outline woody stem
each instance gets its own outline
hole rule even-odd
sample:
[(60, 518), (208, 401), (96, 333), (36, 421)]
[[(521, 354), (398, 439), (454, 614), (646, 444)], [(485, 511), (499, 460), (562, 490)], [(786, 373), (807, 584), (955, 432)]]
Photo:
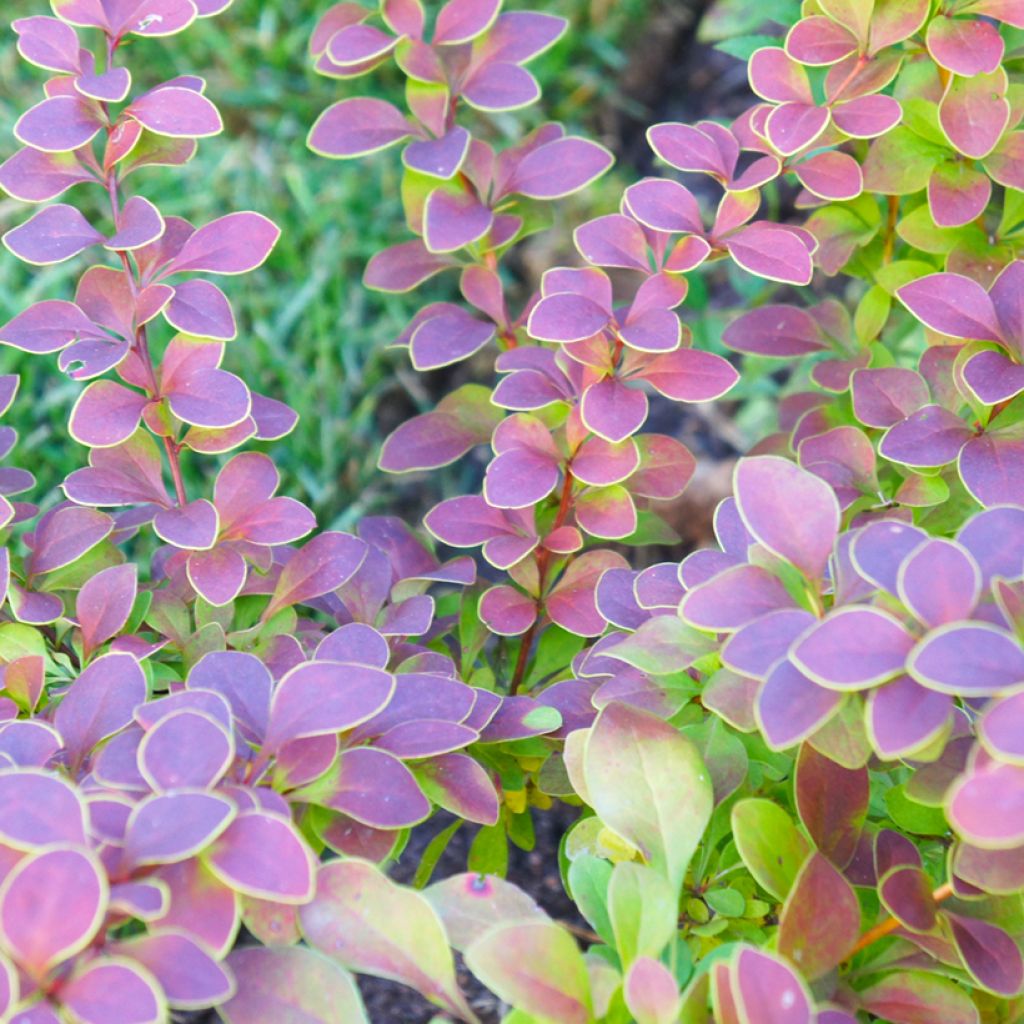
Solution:
[[(539, 625), (543, 603), (543, 596), (550, 556), (548, 549), (541, 549), (537, 556), (538, 579), (537, 616), (523, 637), (520, 647), (510, 689), (511, 694), (517, 694), (523, 681), (530, 651)], [(574, 478), (571, 470), (567, 468), (560, 497), (559, 506), (552, 528), (552, 532), (564, 525), (570, 508), (572, 489)]]

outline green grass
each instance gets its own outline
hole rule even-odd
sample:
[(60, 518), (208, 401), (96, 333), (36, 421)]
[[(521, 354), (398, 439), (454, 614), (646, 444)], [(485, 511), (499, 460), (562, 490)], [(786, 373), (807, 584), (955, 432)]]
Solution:
[[(390, 297), (368, 292), (361, 285), (362, 268), (376, 249), (405, 239), (399, 198), (399, 160), (395, 150), (361, 163), (319, 159), (305, 148), (306, 132), (322, 108), (342, 97), (368, 91), (400, 97), (399, 81), (384, 71), (354, 83), (338, 83), (312, 74), (306, 54), (309, 31), (330, 0), (238, 0), (223, 16), (198, 23), (176, 38), (134, 41), (130, 60), (139, 86), (187, 72), (203, 74), (226, 123), (225, 135), (202, 142), (198, 156), (187, 167), (143, 171), (128, 182), (169, 213), (201, 223), (237, 209), (253, 209), (270, 216), (283, 230), (272, 258), (257, 273), (223, 282), (239, 315), (240, 335), (229, 345), (224, 367), (240, 374), (254, 389), (289, 402), (302, 416), (294, 435), (269, 448), (284, 476), (284, 490), (311, 503), (323, 527), (351, 529), (362, 514), (420, 507), (422, 480), (404, 481), (382, 475), (375, 466), (382, 437), (381, 421), (429, 407), (429, 396), (410, 369), (405, 354), (387, 348), (422, 299), (419, 295)], [(546, 90), (541, 106), (525, 113), (529, 122), (543, 111), (587, 132), (586, 112), (599, 97), (615, 102), (614, 81), (624, 45), (653, 1), (558, 0), (543, 6), (572, 18), (572, 34), (534, 65)], [(13, 459), (38, 474), (36, 500), (51, 503), (58, 482), (85, 461), (85, 450), (67, 438), (66, 418), (80, 386), (61, 377), (52, 357), (28, 357), (5, 347), (0, 350), (0, 371), (22, 373), (22, 394), (5, 420), (22, 435)], [(69, 298), (84, 260), (47, 269), (28, 268), (0, 250), (0, 323), (42, 298)], [(0, 159), (15, 151), (10, 129), (21, 112), (39, 99), (45, 73), (21, 63), (10, 31), (0, 43)], [(0, 197), (0, 230), (7, 230), (32, 213), (27, 205)], [(45, 0), (14, 0), (4, 7), (9, 18), (49, 13)], [(497, 117), (487, 128), (494, 136), (514, 135), (523, 115)], [(612, 180), (588, 200), (603, 212), (614, 207), (616, 186)], [(216, 460), (191, 456), (186, 468), (191, 480), (216, 468)], [(69, 193), (73, 203), (91, 203), (88, 185)], [(431, 488), (449, 489), (457, 482), (450, 476), (428, 482)], [(432, 290), (445, 295), (455, 286), (451, 276)]]

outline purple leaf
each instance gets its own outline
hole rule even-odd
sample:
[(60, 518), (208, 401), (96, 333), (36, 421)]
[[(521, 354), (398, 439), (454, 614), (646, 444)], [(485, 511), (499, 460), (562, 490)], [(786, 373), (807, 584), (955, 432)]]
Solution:
[(287, 742), (301, 738), (345, 731), (369, 719), (386, 705), (394, 690), (395, 682), (390, 674), (368, 666), (348, 665), (326, 661), (313, 661), (294, 668), (279, 683), (273, 698), (268, 729), (264, 744), (267, 750), (275, 750)]
[(765, 123), (766, 135), (773, 147), (783, 156), (791, 156), (807, 148), (818, 139), (829, 125), (830, 113), (828, 108), (802, 102), (786, 102), (774, 108), (769, 115)]
[(600, 577), (608, 569), (627, 567), (623, 558), (612, 552), (598, 550), (584, 553), (572, 562), (548, 598), (546, 610), (553, 621), (568, 631), (580, 636), (598, 636), (605, 631), (606, 623), (596, 606), (595, 592)]
[(919, 278), (899, 289), (897, 295), (915, 316), (933, 330), (958, 338), (999, 341), (1001, 337), (1000, 327), (992, 301), (988, 294), (977, 282), (957, 274), (938, 273)]
[(617, 267), (647, 271), (650, 267), (647, 242), (641, 227), (636, 221), (621, 214), (611, 214), (586, 222), (575, 230), (574, 239), (577, 249), (586, 260), (596, 266)]
[(577, 522), (581, 528), (592, 536), (605, 539), (618, 539), (627, 537), (636, 531), (637, 523), (637, 512), (629, 492), (620, 483), (603, 487), (588, 488), (577, 498), (575, 510)]
[(800, 966), (802, 975), (811, 981), (829, 972), (848, 956), (858, 940), (861, 924), (861, 910), (853, 888), (836, 867), (820, 852), (813, 852), (802, 866), (786, 899), (779, 925), (778, 951)]
[(901, 107), (895, 99), (886, 95), (869, 95), (860, 97), (838, 105), (833, 108), (833, 124), (840, 130), (846, 134), (856, 138), (871, 138), (885, 134), (898, 124), (902, 115)]
[(67, 24), (55, 18), (38, 16), (16, 19), (11, 26), (18, 35), (18, 51), (24, 59), (38, 67), (65, 73), (76, 73), (79, 69), (79, 41), (74, 29)]
[(190, 554), (186, 565), (188, 580), (196, 591), (207, 601), (216, 607), (226, 606), (237, 597), (245, 583), (248, 571), (245, 560), (238, 551), (228, 545), (222, 545), (206, 551), (195, 551)]
[(810, 1024), (813, 1019), (810, 998), (795, 972), (781, 960), (748, 946), (741, 946), (735, 963), (733, 988), (736, 1000), (744, 1009), (743, 1020), (757, 1020), (758, 1024)]
[(927, 403), (929, 398), (928, 386), (924, 379), (914, 371), (897, 367), (854, 370), (851, 380), (853, 407), (857, 419), (866, 426), (887, 428), (909, 416)]
[(798, 178), (805, 188), (818, 197), (833, 201), (843, 201), (855, 198), (863, 191), (864, 183), (860, 165), (850, 155), (837, 150), (831, 150), (819, 154), (797, 165), (795, 169)]
[(133, 1024), (149, 1024), (160, 1019), (166, 1011), (164, 996), (150, 976), (129, 960), (117, 960), (101, 956), (90, 962), (67, 982), (61, 993), (61, 1004), (79, 1020), (93, 1024), (109, 1024), (115, 1020)]
[(970, 223), (982, 215), (991, 198), (991, 180), (987, 175), (957, 162), (948, 162), (937, 165), (928, 181), (928, 201), (933, 220), (938, 227), (959, 227)]
[(382, 58), (397, 46), (399, 39), (371, 25), (363, 23), (356, 23), (343, 28), (331, 37), (326, 52), (332, 62), (343, 67), (358, 65)]
[(82, 214), (75, 208), (64, 204), (56, 204), (45, 208), (21, 225), (3, 235), (3, 242), (11, 252), (21, 260), (36, 265), (47, 265), (61, 262), (104, 240), (103, 236), (91, 226)]
[(443, 254), (453, 252), (481, 239), (491, 228), (494, 218), (491, 209), (482, 203), (470, 191), (453, 191), (442, 187), (433, 190), (428, 197), (424, 209), (424, 241), (429, 252)]
[(940, 14), (929, 21), (926, 36), (926, 43), (929, 53), (937, 64), (949, 71), (968, 78), (980, 74), (987, 74), (996, 70), (1003, 58), (1004, 44), (996, 26), (979, 19), (952, 18)]
[(161, 237), (165, 230), (164, 220), (155, 206), (141, 196), (131, 196), (121, 210), (116, 223), (118, 231), (104, 242), (106, 248), (116, 251), (131, 251), (151, 244)]
[(53, 848), (24, 857), (6, 877), (0, 905), (0, 925), (3, 931), (5, 947), (30, 976), (42, 976), (53, 966), (81, 951), (94, 936), (104, 915), (107, 892), (105, 875), (95, 858), (84, 851), (72, 848)]
[(785, 49), (788, 55), (805, 66), (826, 66), (839, 62), (857, 50), (857, 39), (841, 24), (821, 14), (803, 18), (795, 23), (786, 38)]
[(940, 538), (933, 538), (922, 544), (902, 565), (899, 572), (898, 589), (903, 602), (928, 629), (970, 617), (981, 594), (981, 573), (965, 549), (953, 542)]
[(366, 1024), (367, 1019), (354, 980), (340, 964), (305, 946), (267, 948), (260, 946), (240, 946), (231, 952), (227, 962), (238, 983), (238, 993), (221, 1008), (225, 1017), (235, 1024), (257, 1024), (264, 1017), (283, 1022), (290, 1018), (322, 1023), (338, 1017), (355, 1024)]
[(441, 138), (411, 142), (404, 149), (402, 155), (403, 164), (412, 170), (444, 180), (452, 179), (462, 165), (469, 150), (470, 136), (466, 129), (457, 126)]
[(221, 290), (207, 281), (200, 280), (189, 280), (177, 286), (170, 301), (163, 311), (165, 317), (172, 327), (184, 333), (201, 338), (208, 338), (221, 341), (230, 341), (237, 336), (237, 327), (231, 306)]
[(92, 174), (80, 164), (75, 153), (46, 153), (31, 147), (24, 147), (7, 159), (0, 167), (0, 186), (12, 196), (23, 201), (40, 202), (56, 198), (72, 186), (82, 182), (95, 180)]
[(521, 591), (513, 587), (504, 585), (490, 588), (481, 598), (479, 609), (480, 618), (492, 631), (501, 636), (519, 636), (526, 632), (534, 623), (537, 617), (537, 606), (535, 601)]
[(216, 135), (223, 130), (223, 123), (217, 109), (209, 99), (192, 89), (166, 86), (151, 91), (138, 98), (126, 109), (125, 114), (133, 118), (154, 134), (165, 136), (187, 138), (198, 138)]
[(206, 550), (213, 547), (218, 535), (219, 524), (216, 507), (207, 499), (199, 499), (183, 506), (160, 509), (154, 519), (154, 529), (158, 536), (167, 543), (183, 549)]
[(85, 818), (86, 808), (77, 791), (59, 777), (39, 770), (6, 770), (0, 773), (0, 839), (14, 847), (31, 849), (59, 843), (81, 845), (86, 845)]
[(540, 88), (535, 78), (524, 69), (513, 63), (490, 61), (482, 65), (469, 78), (462, 90), (462, 98), (471, 106), (484, 111), (496, 112), (520, 109), (535, 102), (540, 97)]
[(82, 633), (84, 651), (87, 658), (101, 645), (119, 633), (127, 621), (135, 600), (137, 585), (135, 564), (126, 564), (111, 567), (99, 572), (83, 585), (76, 599), (76, 611)]
[(879, 444), (879, 453), (892, 461), (912, 466), (935, 467), (946, 465), (956, 459), (962, 447), (974, 435), (969, 426), (959, 417), (938, 405), (926, 405), (910, 416), (889, 428)]
[(866, 723), (873, 746), (880, 757), (889, 760), (912, 756), (940, 735), (948, 723), (952, 709), (950, 698), (921, 686), (908, 676), (901, 676), (872, 690), (868, 697)]
[(799, 285), (808, 285), (813, 275), (811, 255), (803, 241), (793, 232), (781, 226), (760, 222), (742, 228), (723, 241), (734, 261), (742, 268), (756, 275), (770, 280)]
[(947, 86), (939, 107), (939, 119), (941, 127), (952, 145), (963, 155), (972, 159), (981, 159), (991, 153), (1000, 139), (1009, 121), (1010, 106), (1006, 98), (1007, 80), (1006, 72), (1000, 67), (990, 74), (980, 74), (967, 78), (954, 75)]
[(382, 100), (363, 97), (358, 97), (337, 102), (322, 113), (310, 131), (308, 145), (317, 154), (329, 157), (348, 158), (370, 154), (388, 147), (415, 133), (411, 125), (396, 107)]
[(204, 272), (231, 275), (246, 273), (261, 265), (266, 259), (280, 236), (280, 231), (270, 220), (258, 213), (240, 212), (223, 216), (199, 229), (190, 236), (169, 266), (163, 272), (162, 276), (180, 273)]
[(791, 656), (798, 667), (822, 686), (840, 691), (865, 689), (887, 680), (902, 671), (908, 655), (914, 646), (914, 638), (897, 619), (880, 609), (865, 607), (847, 607), (835, 610), (794, 646)]
[(722, 342), (735, 351), (781, 358), (803, 355), (819, 351), (825, 347), (820, 327), (811, 315), (799, 307), (780, 305), (768, 305), (744, 313), (730, 323), (723, 333)]
[(315, 869), (312, 855), (290, 821), (261, 811), (246, 811), (239, 814), (219, 837), (204, 857), (205, 862), (219, 878), (234, 889), (247, 895), (279, 902), (300, 904), (308, 901), (314, 895)]
[(777, 662), (758, 692), (755, 707), (757, 724), (773, 749), (784, 750), (814, 734), (838, 711), (844, 698), (842, 694), (824, 688), (811, 681), (789, 661)]
[(700, 206), (692, 193), (679, 183), (668, 179), (646, 178), (626, 189), (624, 201), (632, 215), (642, 224), (657, 231), (690, 234), (701, 236), (704, 231)]
[(547, 296), (534, 306), (530, 314), (527, 329), (530, 336), (538, 340), (564, 343), (587, 339), (603, 330), (609, 324), (610, 312), (583, 295), (566, 292)]
[(1001, 628), (982, 622), (968, 622), (941, 626), (929, 633), (915, 649), (906, 668), (921, 685), (942, 693), (977, 696), (994, 695), (1024, 682), (1024, 652), (1014, 636)]
[(150, 401), (146, 396), (110, 380), (98, 380), (88, 385), (79, 397), (71, 413), (69, 429), (73, 437), (82, 444), (92, 447), (109, 448), (125, 442), (138, 428), (143, 411)]
[(434, 36), (434, 44), (455, 44), (469, 42), (486, 31), (495, 22), (501, 5), (499, 0), (448, 0), (438, 14)]
[(726, 570), (688, 593), (680, 606), (680, 614), (686, 622), (697, 628), (713, 632), (723, 632), (735, 630), (769, 613), (793, 606), (793, 600), (779, 580), (765, 569), (752, 565), (740, 565)]
[(920, 868), (914, 865), (899, 865), (886, 873), (879, 883), (879, 895), (886, 910), (899, 920), (902, 926), (914, 932), (927, 933), (933, 929), (937, 920), (937, 911), (932, 895), (932, 886), (928, 877)]
[(50, 153), (61, 153), (76, 150), (86, 145), (96, 136), (103, 124), (96, 104), (91, 104), (79, 96), (59, 95), (44, 100), (24, 113), (14, 127), (14, 134), (19, 141), (37, 150)]
[(138, 763), (141, 772), (155, 792), (186, 788), (213, 788), (222, 777), (234, 758), (235, 750), (231, 736), (222, 725), (209, 715), (185, 709), (166, 716), (147, 731), (138, 751)]
[(1005, 431), (995, 431), (968, 439), (960, 454), (958, 465), (961, 478), (968, 491), (983, 505), (1024, 505), (1024, 439), (1020, 426), (1016, 424)]
[(701, 402), (712, 401), (727, 394), (739, 380), (739, 373), (727, 360), (717, 354), (689, 348), (682, 348), (675, 351), (656, 356), (645, 365), (638, 375), (649, 383), (660, 393), (676, 401), (687, 402)]
[[(317, 802), (346, 814), (357, 821), (375, 828), (393, 829), (411, 826), (426, 819), (430, 812), (430, 805), (409, 768), (395, 756), (383, 750), (361, 747), (344, 751), (331, 773), (314, 784)], [(387, 799), (382, 799), (382, 793), (388, 794)]]
[(363, 542), (348, 534), (330, 531), (316, 536), (292, 556), (282, 571), (265, 614), (268, 618), (283, 608), (304, 603), (340, 587), (354, 575), (366, 557), (367, 547)]
[(179, 791), (174, 793), (154, 794), (136, 804), (129, 817), (125, 840), (125, 856), (134, 865), (166, 865), (190, 859), (203, 850), (226, 829), (237, 813), (235, 804), (225, 796), (205, 791)]
[(111, 949), (114, 954), (124, 956), (148, 969), (159, 983), (171, 1006), (180, 1009), (201, 1009), (224, 1002), (235, 993), (236, 987), (233, 977), (198, 943), (189, 936), (172, 932), (155, 932), (114, 944)]
[(629, 388), (615, 377), (609, 377), (589, 386), (583, 396), (581, 411), (585, 426), (603, 439), (612, 443), (622, 442), (637, 432), (647, 418), (648, 400), (643, 392)]
[(1020, 728), (1024, 699), (1019, 695), (1012, 695), (989, 706), (979, 724), (979, 735), (987, 750), (1000, 759), (1019, 764), (1024, 755), (1021, 742), (1024, 732)]
[(500, 14), (492, 26), (483, 44), (490, 60), (521, 64), (528, 62), (548, 49), (564, 34), (568, 26), (565, 19), (547, 13), (528, 11), (514, 11)]
[(754, 619), (731, 636), (721, 649), (722, 663), (740, 674), (757, 678), (764, 678), (772, 667), (786, 655), (793, 641), (815, 622), (814, 617), (803, 609), (790, 608), (772, 612)]
[(420, 238), (388, 248), (375, 254), (367, 266), (364, 277), (364, 283), (368, 288), (388, 292), (404, 292), (409, 291), (441, 271), (455, 264), (450, 257), (429, 252)]
[(580, 137), (568, 136), (542, 145), (528, 153), (518, 164), (507, 186), (506, 192), (515, 192), (530, 198), (548, 200), (561, 198), (583, 189), (607, 171), (615, 158), (602, 146)]
[(135, 658), (127, 654), (111, 653), (93, 661), (72, 684), (57, 709), (54, 722), (64, 741), (71, 758), (80, 762), (97, 744), (118, 732), (131, 722), (135, 707), (146, 700), (147, 688), (145, 675)]
[(0, 341), (22, 350), (36, 354), (47, 354), (65, 349), (71, 343), (83, 338), (106, 338), (105, 334), (73, 303), (56, 300), (48, 300), (35, 304), (0, 328)]
[(991, 923), (959, 914), (948, 914), (954, 943), (970, 975), (985, 989), (1005, 997), (1017, 996), (1024, 985), (1024, 959), (1014, 939), (1001, 928)]
[[(821, 579), (839, 528), (840, 512), (834, 493), (826, 483), (787, 460), (772, 456), (742, 459), (734, 473), (734, 487), (738, 509), (745, 525), (758, 542), (793, 564), (812, 579)], [(785, 506), (776, 499), (779, 494), (787, 494)]]

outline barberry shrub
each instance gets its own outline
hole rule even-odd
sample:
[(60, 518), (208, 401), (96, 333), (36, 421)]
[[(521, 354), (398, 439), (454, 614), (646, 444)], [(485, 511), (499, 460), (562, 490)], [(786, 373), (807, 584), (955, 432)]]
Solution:
[[(0, 1016), (14, 1024), (141, 1024), (210, 1005), (233, 1023), (365, 1020), (351, 970), (410, 984), (451, 1019), (478, 1020), (457, 979), (453, 951), (509, 1008), (506, 1021), (762, 1024), (1013, 1020), (1021, 1013), (1024, 859), (1020, 694), (1024, 678), (1024, 373), (1016, 248), (1020, 103), (1010, 80), (1024, 12), (1015, 0), (810, 2), (783, 42), (752, 54), (750, 83), (762, 101), (733, 124), (655, 125), (649, 139), (667, 174), (628, 186), (619, 208), (576, 229), (578, 261), (546, 271), (535, 294), (509, 311), (507, 253), (547, 223), (550, 204), (591, 185), (612, 163), (605, 149), (550, 124), (505, 144), (488, 114), (524, 108), (539, 96), (527, 64), (559, 39), (565, 23), (543, 12), (501, 12), (498, 0), (451, 0), (429, 18), (417, 0), (384, 0), (378, 12), (345, 2), (326, 12), (311, 45), (320, 72), (347, 81), (393, 59), (406, 79), (406, 113), (384, 99), (342, 98), (311, 129), (314, 151), (353, 158), (401, 143), (408, 240), (376, 256), (367, 285), (400, 292), (453, 269), (464, 301), (426, 305), (399, 339), (419, 370), (494, 351), (496, 385), (466, 384), (387, 439), (380, 462), (391, 473), (435, 469), (490, 444), (482, 493), (446, 500), (425, 517), (430, 539), (390, 517), (363, 520), (356, 535), (320, 533), (303, 505), (279, 495), (272, 459), (237, 447), (286, 436), (295, 414), (220, 366), (240, 342), (228, 297), (203, 275), (240, 275), (264, 261), (278, 233), (259, 213), (235, 212), (196, 229), (129, 188), (153, 165), (182, 165), (222, 123), (197, 77), (137, 89), (121, 59), (226, 8), (224, 0), (53, 0), (55, 15), (17, 20), (19, 52), (54, 76), (14, 130), (23, 147), (0, 168), (0, 184), (16, 198), (47, 205), (3, 238), (16, 257), (42, 265), (93, 252), (72, 301), (47, 299), (0, 328), (0, 342), (57, 359), (82, 388), (69, 428), (89, 457), (44, 511), (5, 498), (4, 609), (0, 630)], [(719, 259), (780, 286), (779, 298), (736, 317), (722, 338), (736, 352), (786, 360), (794, 389), (779, 405), (779, 431), (741, 460), (715, 522), (719, 548), (638, 570), (620, 552), (672, 537), (657, 511), (686, 487), (695, 459), (674, 437), (644, 432), (650, 401), (706, 402), (728, 393), (739, 376), (731, 361), (694, 348), (684, 318), (688, 275)], [(532, 845), (533, 816), (557, 799), (583, 808), (558, 854), (566, 888), (589, 927), (563, 928), (504, 878), (508, 844)], [(427, 849), (414, 889), (393, 884), (381, 869), (436, 807), (455, 817)], [(444, 843), (467, 821), (477, 827), (467, 873), (427, 884)], [(723, 196), (711, 218), (673, 171), (711, 175)], [(809, 214), (803, 225), (758, 218), (766, 192)], [(202, 457), (222, 457), (207, 498), (188, 491)], [(33, 485), (24, 470), (3, 470), (0, 491), (14, 497)], [(486, 584), (471, 556), (438, 557), (437, 546), (483, 550)], [(16, 401), (17, 379), (4, 378), (0, 406)]]
[[(549, 124), (509, 140), (504, 113), (536, 101), (538, 86), (526, 67), (565, 27), (543, 11), (502, 12), (496, 0), (452, 0), (438, 10), (387, 0), (376, 10), (345, 2), (327, 11), (311, 42), (318, 71), (347, 83), (391, 61), (405, 77), (404, 105), (351, 94), (328, 109), (310, 131), (313, 151), (346, 159), (400, 145), (408, 240), (377, 254), (366, 270), (368, 287), (403, 292), (451, 271), (464, 301), (425, 304), (397, 341), (423, 371), (492, 351), (494, 385), (464, 385), (386, 440), (380, 466), (391, 473), (434, 469), (490, 445), (481, 493), (447, 499), (426, 515), (426, 529), (448, 548), (481, 547), (488, 583), (463, 593), (453, 637), (463, 675), (561, 717), (543, 737), (488, 752), (504, 795), (501, 823), (477, 835), (469, 873), (412, 892), (360, 861), (327, 862), (304, 920), (307, 941), (354, 969), (404, 980), (453, 1014), (451, 947), (510, 1008), (505, 1021), (757, 1024), (1018, 1020), (1024, 1004), (1024, 778), (1021, 748), (1024, 671), (1024, 260), (1017, 260), (1024, 217), (1018, 72), (1024, 5), (1014, 0), (808, 0), (779, 43), (754, 49), (747, 68), (757, 103), (733, 123), (655, 124), (647, 136), (664, 173), (626, 187), (618, 208), (577, 227), (572, 265), (550, 267), (526, 302), (505, 257), (549, 221), (542, 206), (585, 188), (608, 166), (598, 147)], [(713, 401), (737, 381), (733, 363), (693, 348), (686, 318), (687, 277), (720, 259), (776, 284), (773, 295), (732, 319), (721, 340), (738, 355), (781, 360), (790, 384), (778, 407), (778, 430), (737, 463), (733, 492), (714, 516), (718, 547), (638, 570), (620, 552), (667, 536), (657, 510), (686, 486), (695, 460), (673, 437), (643, 432), (651, 400)], [(523, 841), (522, 810), (556, 797), (584, 806), (558, 854), (565, 887), (590, 928), (566, 930), (501, 879), (504, 849), (491, 830)], [(722, 195), (709, 216), (684, 182), (691, 173), (711, 176)], [(381, 943), (374, 923), (389, 916), (417, 924)]]

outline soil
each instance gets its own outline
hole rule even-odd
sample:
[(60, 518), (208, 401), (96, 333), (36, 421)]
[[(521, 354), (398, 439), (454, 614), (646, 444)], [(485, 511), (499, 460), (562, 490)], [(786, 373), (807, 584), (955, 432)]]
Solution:
[[(511, 845), (507, 879), (525, 891), (554, 919), (574, 927), (587, 927), (564, 891), (558, 869), (558, 850), (562, 836), (578, 817), (578, 810), (558, 803), (551, 810), (533, 815), (536, 840), (533, 851), (525, 852)], [(372, 1024), (428, 1024), (438, 1012), (413, 990), (383, 979), (361, 976), (358, 983)], [(443, 816), (437, 816), (414, 831), (402, 857), (389, 873), (397, 882), (411, 882), (425, 847), (433, 837), (451, 822)], [(497, 1024), (506, 1008), (458, 963), (458, 980), (472, 1007), (484, 1024)], [(435, 880), (465, 871), (468, 853), (475, 829), (462, 828), (457, 832), (440, 860), (433, 876)]]

